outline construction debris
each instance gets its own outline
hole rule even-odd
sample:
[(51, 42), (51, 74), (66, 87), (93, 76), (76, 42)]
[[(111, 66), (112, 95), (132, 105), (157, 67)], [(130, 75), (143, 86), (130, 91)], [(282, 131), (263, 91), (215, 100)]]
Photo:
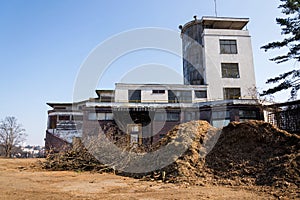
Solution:
[(41, 164), (44, 169), (59, 171), (67, 170), (78, 171), (85, 171), (106, 172), (111, 172), (112, 170), (111, 168), (99, 162), (95, 157), (90, 154), (86, 148), (81, 144), (77, 143), (74, 147), (73, 149), (66, 151), (58, 153), (49, 153), (46, 158), (46, 161)]
[(268, 123), (261, 121), (249, 121), (243, 123), (231, 122), (228, 126), (224, 127), (216, 145), (213, 149), (206, 157), (206, 169), (210, 170), (214, 177), (213, 181), (218, 184), (241, 185), (254, 186), (252, 185), (269, 186), (278, 190), (281, 195), (294, 197), (299, 194), (300, 180), (300, 136), (288, 133), (277, 128)]
[[(137, 147), (128, 148), (128, 144), (125, 149), (127, 153), (125, 157), (120, 154), (120, 161), (125, 163), (117, 165), (117, 169), (121, 169), (120, 166), (124, 165), (122, 169), (129, 169), (134, 166), (137, 171), (142, 169), (147, 165), (148, 169), (155, 169), (144, 173), (137, 173), (119, 170), (117, 174), (140, 178), (147, 180), (158, 180), (166, 182), (193, 184), (201, 185), (210, 184), (224, 184), (234, 186), (263, 186), (277, 189), (274, 194), (292, 197), (296, 196), (300, 185), (300, 136), (280, 130), (268, 123), (260, 121), (232, 122), (227, 126), (220, 130), (213, 127), (205, 121), (192, 121), (183, 124), (177, 125), (163, 138), (156, 144), (147, 150)], [(59, 170), (81, 170), (112, 171), (112, 167), (101, 163), (87, 152), (85, 148), (75, 151), (71, 151), (64, 154), (51, 155), (47, 158), (47, 162), (44, 164), (45, 168)], [(167, 157), (173, 153), (164, 155), (154, 154), (161, 149), (173, 149), (169, 147), (174, 147), (185, 150), (179, 155), (173, 156), (172, 159)], [(160, 166), (163, 161), (167, 160), (172, 162), (156, 170), (155, 166)], [(155, 159), (155, 162), (147, 162), (145, 158), (148, 160)], [(127, 162), (123, 162), (126, 157)], [(146, 163), (136, 163), (142, 161)]]

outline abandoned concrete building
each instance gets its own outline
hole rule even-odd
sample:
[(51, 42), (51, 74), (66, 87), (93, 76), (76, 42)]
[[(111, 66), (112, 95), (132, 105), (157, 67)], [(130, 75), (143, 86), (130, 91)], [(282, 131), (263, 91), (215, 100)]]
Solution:
[(98, 98), (91, 98), (85, 101), (73, 103), (46, 103), (52, 108), (48, 112), (48, 124), (46, 132), (45, 145), (47, 150), (52, 149), (59, 151), (70, 146), (74, 137), (80, 137), (87, 131), (104, 132), (106, 124), (114, 124), (125, 134), (129, 137), (129, 142), (148, 145), (155, 143), (167, 133), (174, 125), (193, 120), (205, 120), (217, 127), (225, 126), (231, 121), (243, 121), (251, 119), (263, 120), (263, 113), (261, 107), (256, 98), (249, 94), (249, 89), (255, 87), (255, 78), (251, 42), (251, 38), (247, 29), (248, 18), (203, 17), (200, 19), (196, 18), (180, 27), (183, 51), (183, 72), (184, 84), (138, 84), (116, 83), (114, 90), (96, 90)]

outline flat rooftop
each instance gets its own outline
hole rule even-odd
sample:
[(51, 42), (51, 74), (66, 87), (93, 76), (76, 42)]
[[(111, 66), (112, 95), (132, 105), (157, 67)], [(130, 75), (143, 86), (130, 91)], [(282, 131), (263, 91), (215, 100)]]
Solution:
[(249, 22), (249, 18), (244, 18), (224, 17), (218, 17), (204, 16), (200, 19), (202, 20), (195, 18), (195, 19), (185, 24), (182, 28), (182, 32), (185, 32), (186, 29), (191, 26), (197, 24), (201, 24), (204, 28), (217, 29), (224, 29), (239, 30), (243, 30), (243, 29), (247, 24)]

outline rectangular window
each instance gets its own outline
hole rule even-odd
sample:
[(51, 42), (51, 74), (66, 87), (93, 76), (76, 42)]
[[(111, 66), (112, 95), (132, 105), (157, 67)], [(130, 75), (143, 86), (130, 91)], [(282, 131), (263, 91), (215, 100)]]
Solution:
[(230, 117), (230, 112), (228, 111), (212, 111), (212, 119), (229, 119)]
[(154, 121), (165, 121), (166, 119), (166, 113), (164, 112), (165, 113), (155, 112), (154, 119)]
[(49, 116), (48, 121), (48, 128), (51, 129), (55, 129), (57, 124), (57, 116), (55, 115), (53, 116)]
[(70, 116), (68, 115), (59, 115), (59, 121), (69, 121), (70, 120)]
[(237, 54), (237, 44), (236, 40), (220, 40), (220, 53), (223, 54)]
[(196, 90), (194, 91), (195, 93), (195, 97), (198, 98), (207, 98), (207, 91), (200, 91)]
[(239, 114), (240, 118), (247, 119), (257, 119), (257, 111), (253, 110), (239, 110)]
[(113, 120), (113, 113), (89, 113), (88, 116), (88, 120), (94, 121), (97, 120)]
[(212, 125), (217, 128), (223, 128), (223, 127), (228, 125), (230, 122), (230, 120), (228, 119), (224, 119), (220, 120), (212, 120)]
[(224, 99), (239, 99), (241, 96), (241, 92), (240, 88), (224, 88)]
[(113, 113), (106, 113), (106, 118), (104, 119), (109, 120), (113, 120)]
[(217, 128), (221, 128), (228, 125), (230, 122), (230, 114), (229, 110), (226, 110), (222, 111), (212, 111), (212, 118), (211, 122), (212, 120), (212, 125)]
[(137, 144), (138, 142), (138, 134), (130, 134), (130, 144)]
[(88, 120), (92, 120), (91, 121), (97, 120), (97, 113), (89, 113), (88, 116)]
[(107, 115), (104, 113), (97, 113), (97, 120), (104, 120), (107, 118), (105, 116)]
[(223, 78), (240, 78), (239, 71), (238, 63), (221, 63), (222, 77)]
[(179, 121), (180, 119), (180, 113), (170, 112), (172, 113), (167, 113), (167, 121)]
[(100, 102), (113, 102), (113, 100), (114, 102), (113, 97), (101, 96), (100, 98)]
[(171, 103), (191, 103), (192, 101), (192, 93), (191, 91), (177, 90), (168, 90), (168, 102)]
[(77, 121), (83, 121), (83, 116), (81, 115), (74, 115), (72, 119), (72, 120)]
[(140, 103), (141, 101), (141, 90), (128, 90), (128, 98), (129, 102), (134, 103)]
[(155, 94), (164, 94), (165, 92), (165, 90), (152, 90), (152, 93)]

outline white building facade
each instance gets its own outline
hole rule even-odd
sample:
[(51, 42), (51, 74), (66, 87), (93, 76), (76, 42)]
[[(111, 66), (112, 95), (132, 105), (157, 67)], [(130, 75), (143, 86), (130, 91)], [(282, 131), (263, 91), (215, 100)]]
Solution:
[(251, 89), (255, 87), (255, 80), (250, 33), (245, 28), (250, 19), (242, 18), (205, 17), (200, 20), (196, 19), (180, 27), (181, 31), (183, 54), (183, 68), (184, 84), (142, 84), (116, 83), (114, 90), (95, 90), (98, 97), (89, 99), (85, 101), (76, 103), (48, 103), (53, 109), (48, 112), (48, 125), (46, 133), (46, 150), (54, 149), (61, 150), (63, 145), (68, 148), (73, 138), (91, 134), (103, 134), (108, 127), (118, 127), (116, 132), (129, 135), (129, 142), (151, 145), (156, 143), (171, 129), (178, 124), (193, 120), (205, 120), (217, 127), (225, 126), (232, 121), (244, 121), (252, 119), (263, 119), (261, 107), (256, 99), (250, 93)]
[(250, 19), (246, 18), (231, 18), (209, 17), (204, 17), (200, 20), (196, 19), (188, 23), (181, 27), (183, 44), (183, 54), (184, 60), (183, 64), (184, 76), (184, 83), (187, 85), (207, 85), (208, 91), (207, 97), (208, 101), (232, 99), (247, 99), (252, 98), (249, 93), (251, 89), (255, 87), (255, 79), (251, 41), (250, 33), (245, 28)]

